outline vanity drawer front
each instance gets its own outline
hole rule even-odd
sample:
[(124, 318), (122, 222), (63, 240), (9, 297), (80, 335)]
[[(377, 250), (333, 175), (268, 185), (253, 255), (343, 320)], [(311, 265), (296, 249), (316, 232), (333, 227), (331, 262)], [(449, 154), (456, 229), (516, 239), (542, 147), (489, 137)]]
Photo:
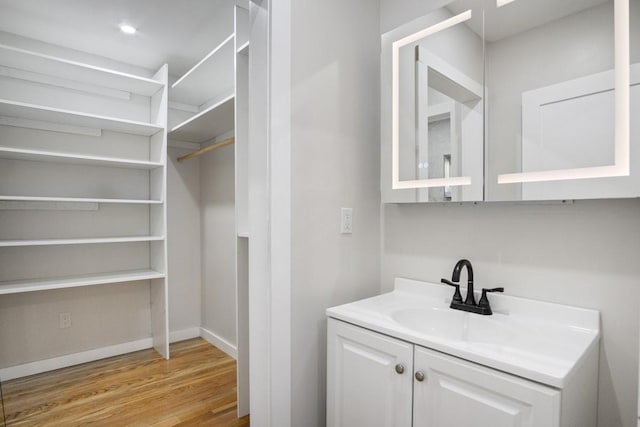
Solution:
[(356, 426), (379, 427), (411, 427), (413, 352), (413, 345), (405, 342), (339, 321), (328, 318), (327, 385), (327, 427), (352, 427)]
[(422, 381), (414, 380), (414, 427), (458, 427), (462, 426), (489, 427), (559, 427), (561, 396), (560, 391), (552, 388), (421, 347), (415, 346), (414, 371), (425, 375)]

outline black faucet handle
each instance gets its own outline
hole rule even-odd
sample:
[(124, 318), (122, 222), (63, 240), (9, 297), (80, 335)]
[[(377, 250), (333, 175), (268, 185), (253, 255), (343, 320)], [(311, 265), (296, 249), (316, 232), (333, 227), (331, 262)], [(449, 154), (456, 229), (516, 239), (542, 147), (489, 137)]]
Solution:
[(485, 314), (489, 315), (493, 313), (492, 312), (489, 301), (487, 297), (487, 293), (500, 292), (504, 292), (504, 288), (503, 287), (499, 287), (497, 288), (487, 289), (483, 288), (481, 298), (478, 304), (478, 307), (482, 309), (483, 313), (481, 314)]
[(455, 287), (455, 291), (452, 300), (452, 304), (454, 303), (458, 303), (462, 304), (462, 297), (460, 291), (460, 287), (459, 283), (456, 283), (443, 278), (442, 277), (441, 282), (442, 283)]

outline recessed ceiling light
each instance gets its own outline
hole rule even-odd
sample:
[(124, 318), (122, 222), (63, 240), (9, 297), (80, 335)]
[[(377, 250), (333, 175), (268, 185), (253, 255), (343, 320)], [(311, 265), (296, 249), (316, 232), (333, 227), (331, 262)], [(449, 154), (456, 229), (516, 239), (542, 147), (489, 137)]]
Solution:
[(135, 34), (137, 29), (132, 26), (127, 24), (122, 24), (121, 26), (120, 24), (120, 29), (123, 33), (128, 34)]

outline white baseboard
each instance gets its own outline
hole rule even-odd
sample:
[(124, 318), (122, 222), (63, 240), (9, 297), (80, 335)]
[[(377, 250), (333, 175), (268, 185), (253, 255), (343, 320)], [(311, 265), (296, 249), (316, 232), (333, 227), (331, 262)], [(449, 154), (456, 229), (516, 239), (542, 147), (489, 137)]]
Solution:
[[(133, 352), (153, 347), (152, 338), (146, 338), (140, 340), (109, 346), (27, 363), (4, 368), (0, 368), (0, 378), (4, 381), (36, 374), (115, 356)], [(201, 337), (227, 354), (237, 360), (237, 347), (210, 331), (200, 326), (191, 328), (170, 332), (170, 343)]]
[(231, 357), (237, 360), (237, 347), (214, 333), (200, 326), (200, 336), (208, 342), (218, 348)]
[(47, 359), (23, 364), (0, 369), (0, 378), (4, 381), (36, 374), (62, 368), (119, 355), (133, 352), (153, 347), (151, 337), (139, 340), (90, 350)]
[(190, 328), (176, 331), (170, 331), (169, 335), (169, 339), (170, 343), (182, 341), (194, 338), (200, 337), (200, 327), (194, 327)]

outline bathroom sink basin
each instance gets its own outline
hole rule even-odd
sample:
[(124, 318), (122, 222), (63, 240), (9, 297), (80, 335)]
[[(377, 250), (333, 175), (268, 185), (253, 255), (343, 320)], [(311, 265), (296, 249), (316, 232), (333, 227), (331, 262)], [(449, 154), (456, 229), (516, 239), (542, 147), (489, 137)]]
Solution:
[(397, 278), (394, 291), (375, 297), (327, 309), (328, 316), (354, 324), (419, 345), (440, 351), (561, 389), (581, 362), (591, 354), (598, 352), (599, 330), (599, 315), (597, 311), (502, 295), (490, 295), (490, 301), (495, 314), (487, 316), (450, 309), (451, 289), (442, 285)]
[(402, 309), (392, 312), (391, 318), (399, 324), (404, 327), (425, 335), (463, 342), (474, 342), (507, 347), (517, 339), (515, 328), (508, 324), (500, 324), (489, 316), (472, 315), (461, 311), (453, 310), (447, 307), (430, 307), (428, 308), (418, 308)]
[(430, 307), (428, 308), (418, 308), (402, 309), (392, 312), (391, 318), (404, 327), (411, 329), (424, 334), (445, 338), (461, 340), (468, 339), (468, 331), (469, 325), (468, 318), (464, 312), (452, 310), (448, 308)]

